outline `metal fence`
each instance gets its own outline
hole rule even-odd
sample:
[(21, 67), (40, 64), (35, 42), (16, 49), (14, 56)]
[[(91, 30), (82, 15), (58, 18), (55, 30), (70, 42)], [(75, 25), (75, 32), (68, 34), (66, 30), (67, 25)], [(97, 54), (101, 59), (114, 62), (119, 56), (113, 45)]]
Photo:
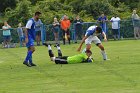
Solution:
[[(139, 26), (140, 28), (140, 20), (136, 20), (136, 22), (131, 20), (123, 20), (119, 22), (120, 26), (119, 33), (120, 33), (120, 37), (123, 38), (133, 38), (134, 36), (133, 31), (134, 33), (133, 27), (135, 26)], [(54, 36), (52, 30), (52, 24), (48, 25), (46, 25), (42, 24), (41, 29), (41, 38), (42, 42), (48, 41), (52, 41), (54, 40)], [(11, 38), (12, 36), (11, 42), (15, 43), (19, 43), (20, 42), (19, 37), (17, 32), (17, 28), (13, 28), (9, 30), (11, 30)], [(89, 26), (94, 25), (100, 25), (96, 22), (86, 22), (82, 23), (82, 30), (81, 35), (83, 35), (86, 31)], [(73, 41), (77, 38), (75, 36), (76, 32), (75, 28), (75, 24), (71, 24), (70, 31), (71, 40)], [(110, 39), (114, 38), (112, 36), (112, 29), (111, 22), (107, 22), (107, 35), (109, 39)], [(3, 30), (1, 28), (0, 30), (0, 42), (4, 41), (3, 40), (3, 36), (2, 34)], [(59, 40), (62, 40), (62, 32), (60, 28), (59, 31)], [(79, 37), (78, 39), (80, 39)]]

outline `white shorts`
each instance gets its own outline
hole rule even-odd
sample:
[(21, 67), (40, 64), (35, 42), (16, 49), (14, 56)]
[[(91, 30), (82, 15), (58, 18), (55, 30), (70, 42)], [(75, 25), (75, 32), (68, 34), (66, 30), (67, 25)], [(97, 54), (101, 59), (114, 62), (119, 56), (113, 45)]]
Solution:
[(85, 40), (85, 44), (91, 44), (93, 41), (96, 45), (97, 44), (101, 43), (100, 39), (96, 36), (90, 36)]

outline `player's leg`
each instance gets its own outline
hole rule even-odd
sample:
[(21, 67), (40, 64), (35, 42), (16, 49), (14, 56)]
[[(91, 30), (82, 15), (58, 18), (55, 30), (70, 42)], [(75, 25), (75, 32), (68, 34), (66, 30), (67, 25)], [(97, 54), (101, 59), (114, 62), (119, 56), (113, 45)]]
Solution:
[(56, 64), (68, 64), (67, 60), (58, 58), (56, 58), (55, 61)]
[(30, 67), (32, 66), (28, 63), (29, 59), (32, 60), (30, 59), (32, 55), (32, 52), (29, 48), (29, 47), (26, 48), (28, 49), (26, 57), (23, 63), (24, 64), (28, 66), (29, 67)]
[(59, 44), (56, 44), (55, 47), (57, 48), (58, 52), (58, 57), (62, 57), (62, 54), (61, 49)]
[(103, 60), (107, 60), (107, 55), (105, 51), (104, 46), (100, 43), (98, 43), (97, 46), (101, 49), (101, 53), (103, 57)]
[(55, 57), (51, 47), (51, 44), (43, 43), (43, 46), (44, 44), (47, 48), (48, 46), (48, 51), (51, 61), (55, 61), (55, 58), (57, 57)]
[[(31, 66), (36, 66), (36, 65), (32, 63), (32, 54), (35, 50), (34, 44), (34, 40), (33, 39), (29, 39), (28, 43), (26, 43), (26, 46), (28, 50), (27, 53), (26, 57), (23, 63), (24, 64), (30, 67)], [(28, 62), (29, 60), (29, 64)]]
[(83, 49), (82, 53), (85, 53), (86, 50), (90, 50), (91, 48), (91, 43), (93, 39), (92, 40), (92, 36), (89, 37), (85, 40), (86, 48)]
[(37, 66), (33, 63), (32, 58), (32, 54), (34, 53), (35, 49), (35, 47), (33, 46), (31, 46), (29, 51), (33, 51), (32, 52), (29, 59), (29, 64), (32, 66)]
[(101, 49), (101, 53), (103, 58), (103, 60), (107, 60), (107, 55), (105, 51), (104, 47), (101, 42), (97, 36), (94, 36), (93, 38), (93, 42)]

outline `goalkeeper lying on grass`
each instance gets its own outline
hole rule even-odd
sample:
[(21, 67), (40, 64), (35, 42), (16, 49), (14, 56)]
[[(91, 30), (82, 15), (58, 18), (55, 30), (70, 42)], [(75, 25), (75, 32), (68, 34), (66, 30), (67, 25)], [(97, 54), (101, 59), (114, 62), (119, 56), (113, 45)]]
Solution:
[(58, 51), (58, 57), (55, 57), (53, 53), (51, 48), (51, 44), (44, 43), (43, 45), (47, 46), (48, 47), (48, 51), (51, 61), (53, 61), (57, 64), (65, 64), (80, 63), (85, 63), (92, 62), (94, 61), (90, 58), (89, 58), (92, 54), (93, 53), (89, 50), (85, 51), (85, 53), (81, 53), (73, 56), (68, 57), (70, 56), (62, 56), (62, 51), (61, 53), (60, 45), (58, 44), (56, 44), (56, 47)]

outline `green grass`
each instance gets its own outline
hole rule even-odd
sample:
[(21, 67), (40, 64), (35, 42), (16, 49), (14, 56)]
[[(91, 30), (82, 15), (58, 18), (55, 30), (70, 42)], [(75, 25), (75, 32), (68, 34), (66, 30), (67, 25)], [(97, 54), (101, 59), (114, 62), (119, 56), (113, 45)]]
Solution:
[[(101, 56), (99, 48), (97, 47), (93, 44), (92, 46), (93, 56), (96, 62), (92, 63), (71, 64), (63, 65), (57, 65), (51, 62), (48, 55), (47, 50), (44, 46), (36, 47), (36, 51), (33, 56), (34, 63), (35, 63), (39, 66), (35, 67), (29, 68), (22, 64), (24, 58), (26, 54), (26, 48), (0, 49), (0, 93), (140, 93), (140, 41), (138, 40), (126, 40), (122, 41), (112, 41), (104, 43), (102, 44), (105, 46), (108, 56), (111, 60), (109, 61), (102, 61), (102, 56)], [(71, 46), (67, 45), (63, 46), (63, 44), (61, 47), (63, 54), (71, 56), (72, 55), (77, 54), (76, 50), (79, 44), (72, 44)], [(57, 50), (53, 48), (55, 53), (56, 54), (57, 54)]]

